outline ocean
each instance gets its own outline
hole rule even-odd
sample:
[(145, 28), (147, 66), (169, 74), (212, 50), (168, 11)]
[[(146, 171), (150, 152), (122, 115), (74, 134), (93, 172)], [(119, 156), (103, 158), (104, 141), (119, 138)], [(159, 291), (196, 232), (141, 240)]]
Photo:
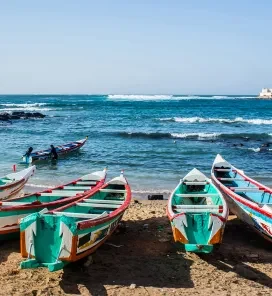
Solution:
[(19, 165), (20, 159), (30, 145), (36, 150), (48, 148), (50, 144), (62, 144), (89, 136), (87, 143), (79, 152), (59, 160), (57, 164), (45, 163), (37, 164), (37, 172), (27, 186), (37, 189), (67, 182), (90, 172), (108, 167), (108, 177), (117, 176), (123, 169), (135, 196), (145, 197), (152, 193), (163, 194), (166, 198), (184, 175), (195, 167), (209, 176), (212, 163), (218, 152), (235, 166), (245, 171), (249, 176), (258, 180), (268, 186), (272, 186), (272, 145), (265, 151), (260, 151), (259, 147), (265, 143), (272, 142), (272, 101), (258, 99), (251, 95), (235, 96), (197, 95), (193, 96), (177, 95), (0, 95), (0, 112), (22, 111), (29, 112), (41, 112), (47, 116), (43, 119), (15, 120), (11, 123), (0, 122), (1, 148), (0, 168), (3, 176), (11, 171), (13, 164), (17, 164), (17, 169), (24, 169), (23, 165)]

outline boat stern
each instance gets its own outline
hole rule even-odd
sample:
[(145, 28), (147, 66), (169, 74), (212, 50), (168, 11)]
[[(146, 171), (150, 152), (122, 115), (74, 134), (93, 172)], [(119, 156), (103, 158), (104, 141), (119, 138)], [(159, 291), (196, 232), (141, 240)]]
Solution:
[(58, 216), (51, 214), (43, 214), (47, 211), (46, 209), (38, 213), (32, 214), (21, 220), (20, 227), (21, 232), (20, 234), (21, 256), (27, 259), (21, 263), (21, 268), (29, 268), (46, 267), (51, 271), (55, 271), (62, 268), (70, 259), (73, 249), (73, 229), (76, 230), (76, 225), (73, 219), (63, 216)]
[(221, 243), (222, 241), (224, 229), (225, 224), (221, 217), (208, 212), (199, 214), (185, 213), (179, 214), (175, 216), (171, 223), (175, 242), (181, 243), (186, 251), (190, 252), (209, 253), (213, 251), (213, 246)]

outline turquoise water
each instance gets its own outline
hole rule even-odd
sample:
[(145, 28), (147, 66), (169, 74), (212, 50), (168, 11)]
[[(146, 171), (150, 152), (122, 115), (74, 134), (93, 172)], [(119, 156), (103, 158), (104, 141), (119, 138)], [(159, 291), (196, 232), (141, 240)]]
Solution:
[[(89, 139), (80, 152), (59, 161), (56, 166), (49, 163), (38, 164), (36, 176), (29, 182), (33, 185), (52, 186), (78, 177), (91, 171), (103, 169), (107, 165), (109, 170), (109, 177), (115, 176), (123, 169), (134, 191), (145, 196), (150, 192), (169, 192), (175, 187), (180, 178), (195, 166), (208, 175), (215, 156), (220, 153), (235, 166), (244, 170), (248, 175), (261, 181), (267, 185), (272, 185), (272, 144), (269, 150), (263, 152), (258, 149), (263, 143), (272, 142), (272, 101), (260, 100), (253, 96), (176, 96), (156, 95), (151, 96), (137, 95), (74, 95), (62, 96), (58, 95), (8, 96), (1, 95), (0, 100), (0, 112), (21, 111), (37, 111), (48, 115), (44, 119), (12, 121), (13, 123), (0, 123), (2, 155), (0, 159), (0, 168), (3, 175), (11, 171), (12, 165), (19, 162), (22, 155), (30, 145), (36, 150), (48, 148), (50, 144), (60, 144), (81, 139), (88, 135)], [(24, 168), (18, 164), (18, 169)]]

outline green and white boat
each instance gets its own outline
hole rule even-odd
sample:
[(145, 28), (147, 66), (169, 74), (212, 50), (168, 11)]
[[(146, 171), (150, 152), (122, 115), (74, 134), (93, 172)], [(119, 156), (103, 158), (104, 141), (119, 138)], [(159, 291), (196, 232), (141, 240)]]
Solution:
[(203, 173), (196, 169), (194, 169), (184, 177), (172, 193), (168, 202), (167, 212), (172, 228), (174, 239), (177, 242), (183, 244), (186, 251), (195, 252), (209, 253), (213, 250), (214, 246), (221, 243), (223, 236), (224, 228), (228, 215), (228, 207), (221, 193)]
[(41, 212), (30, 215), (21, 220), (20, 226), (21, 234), (21, 253), (23, 257), (27, 259), (21, 263), (21, 268), (28, 268), (47, 267), (51, 271), (55, 271), (60, 269), (70, 262), (76, 261), (94, 252), (99, 246), (103, 244), (114, 231), (131, 201), (131, 191), (126, 179), (121, 173), (120, 177), (116, 177), (100, 188), (99, 188), (77, 201), (65, 206), (52, 211), (45, 209)]
[(7, 201), (2, 201), (0, 204), (0, 240), (4, 240), (18, 236), (19, 238), (19, 224), (18, 220), (30, 214), (38, 212), (45, 208), (50, 209), (54, 209), (72, 202), (81, 198), (87, 194), (103, 185), (106, 177), (106, 170), (85, 175), (79, 179), (57, 187), (17, 198), (10, 199)]
[(28, 168), (18, 172), (11, 173), (1, 178), (0, 179), (0, 200), (3, 200), (14, 196), (20, 192), (29, 179), (35, 173), (36, 167), (32, 166)]

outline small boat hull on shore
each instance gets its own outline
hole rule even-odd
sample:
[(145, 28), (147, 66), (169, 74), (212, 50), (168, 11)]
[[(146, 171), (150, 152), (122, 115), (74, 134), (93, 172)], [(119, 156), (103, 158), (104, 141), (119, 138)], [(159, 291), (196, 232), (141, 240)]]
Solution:
[(32, 194), (17, 198), (10, 199), (7, 201), (0, 202), (0, 240), (6, 240), (15, 237), (19, 234), (19, 226), (18, 221), (30, 214), (38, 212), (45, 208), (52, 210), (58, 207), (65, 205), (83, 197), (84, 196), (97, 188), (100, 188), (104, 183), (106, 176), (106, 170), (82, 176), (81, 178), (64, 185)]
[(70, 262), (76, 261), (94, 252), (98, 247), (104, 243), (117, 227), (125, 211), (128, 207), (131, 199), (131, 193), (130, 188), (125, 178), (122, 176), (115, 178), (100, 188), (86, 196), (76, 202), (49, 212), (45, 210), (22, 219), (20, 224), (21, 234), (21, 253), (23, 257), (28, 259), (21, 263), (21, 268), (34, 268), (43, 266), (48, 268), (52, 272), (60, 269)]
[(209, 253), (213, 250), (215, 245), (219, 245), (222, 241), (225, 225), (228, 215), (228, 207), (222, 195), (206, 176), (196, 169), (194, 169), (182, 179), (169, 198), (167, 210), (168, 217), (171, 223), (174, 239), (177, 242), (183, 245), (185, 250), (190, 252)]
[(230, 209), (237, 217), (250, 226), (260, 235), (272, 243), (272, 189), (246, 176), (243, 171), (233, 166), (224, 159), (218, 154), (213, 164), (211, 173), (213, 182), (223, 193), (228, 203)]
[[(85, 144), (88, 138), (87, 136), (85, 139), (80, 140), (62, 145), (57, 146), (55, 147), (57, 152), (58, 156), (63, 156), (69, 153), (77, 151)], [(22, 162), (23, 163), (28, 164), (33, 163), (39, 161), (43, 161), (50, 160), (51, 158), (51, 152), (50, 148), (45, 150), (39, 151), (31, 153), (30, 157), (29, 157), (24, 156)]]
[(18, 172), (9, 174), (4, 177), (0, 178), (0, 200), (2, 200), (13, 197), (14, 196), (20, 192), (29, 179), (35, 173), (36, 167), (32, 166), (28, 168)]

